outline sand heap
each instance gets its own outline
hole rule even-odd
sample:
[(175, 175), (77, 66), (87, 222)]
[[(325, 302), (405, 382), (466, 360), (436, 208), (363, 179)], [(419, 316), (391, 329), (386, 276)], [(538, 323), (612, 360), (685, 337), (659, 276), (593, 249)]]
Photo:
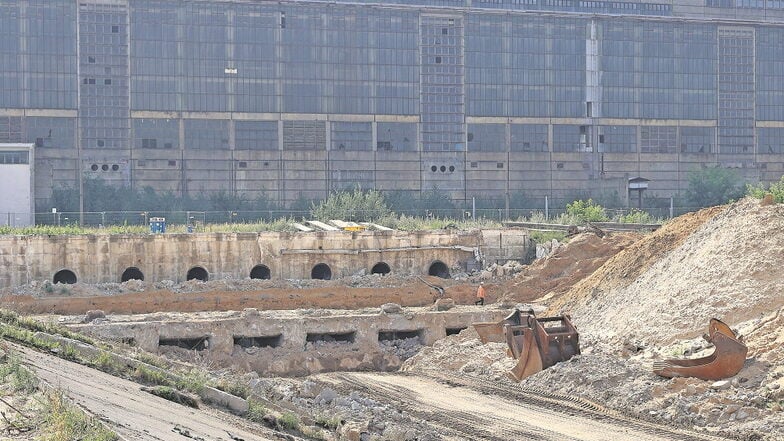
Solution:
[(576, 283), (589, 276), (610, 258), (640, 239), (642, 235), (638, 233), (613, 233), (600, 237), (593, 233), (584, 233), (574, 237), (567, 243), (558, 247), (553, 253), (545, 258), (537, 260), (520, 272), (515, 278), (499, 287), (499, 293), (502, 300), (509, 302), (529, 302), (538, 299), (546, 300), (560, 295), (570, 290)]
[(704, 332), (711, 317), (720, 318), (732, 326), (748, 320), (758, 319), (784, 306), (784, 276), (781, 272), (784, 262), (784, 205), (764, 206), (754, 199), (745, 199), (732, 205), (708, 209), (678, 218), (658, 231), (620, 252), (551, 306), (551, 310), (570, 311), (580, 332), (606, 342), (638, 341), (644, 344), (664, 345), (678, 338), (695, 337)]

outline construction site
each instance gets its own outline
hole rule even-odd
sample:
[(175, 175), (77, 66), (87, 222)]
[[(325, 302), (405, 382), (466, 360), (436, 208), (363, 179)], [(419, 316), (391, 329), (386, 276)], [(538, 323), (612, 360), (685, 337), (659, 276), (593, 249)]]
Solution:
[[(784, 205), (748, 197), (732, 204), (703, 209), (636, 232), (595, 225), (570, 228), (564, 240), (533, 241), (530, 229), (520, 226), (481, 230), (395, 231), (379, 225), (301, 225), (297, 233), (215, 233), (59, 236), (0, 236), (0, 292), (3, 365), (16, 358), (49, 388), (61, 389), (72, 403), (112, 432), (115, 440), (261, 440), (265, 439), (378, 440), (722, 440), (784, 440), (784, 234)], [(40, 436), (31, 420), (37, 398), (2, 388), (3, 439), (31, 439)]]

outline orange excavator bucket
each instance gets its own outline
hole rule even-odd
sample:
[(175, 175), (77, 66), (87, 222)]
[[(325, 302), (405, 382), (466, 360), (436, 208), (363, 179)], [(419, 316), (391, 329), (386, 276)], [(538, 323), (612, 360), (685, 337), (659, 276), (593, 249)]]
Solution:
[(694, 359), (669, 359), (655, 362), (653, 368), (654, 373), (668, 378), (679, 377), (693, 377), (705, 380), (721, 380), (735, 375), (743, 368), (748, 349), (728, 326), (720, 320), (714, 318), (710, 320), (707, 336), (704, 338), (715, 346), (714, 352), (707, 356)]
[(537, 319), (533, 310), (522, 311), (517, 309), (500, 323), (475, 323), (474, 326), (483, 343), (506, 341), (508, 348), (508, 355), (519, 361), (511, 371), (511, 375), (518, 381), (533, 374), (580, 353), (579, 344), (579, 336), (568, 315)]

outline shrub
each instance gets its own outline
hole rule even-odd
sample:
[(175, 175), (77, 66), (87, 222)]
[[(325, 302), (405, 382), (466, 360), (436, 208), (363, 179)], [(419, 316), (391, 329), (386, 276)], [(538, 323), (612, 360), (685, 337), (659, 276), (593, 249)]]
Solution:
[(194, 408), (199, 408), (198, 399), (178, 391), (171, 387), (167, 386), (156, 386), (148, 389), (144, 388), (142, 389), (152, 394), (173, 402)]
[(41, 441), (68, 441), (72, 440), (99, 441), (112, 441), (118, 439), (117, 435), (103, 426), (99, 421), (94, 418), (89, 417), (83, 412), (67, 402), (62, 393), (58, 391), (48, 395), (45, 410), (45, 419)]
[(784, 203), (784, 175), (780, 180), (780, 181), (772, 183), (767, 186), (761, 183), (757, 186), (747, 185), (747, 194), (758, 199), (762, 199), (765, 195), (769, 193), (773, 196), (774, 202), (779, 203)]
[(652, 219), (650, 215), (646, 212), (638, 209), (632, 209), (631, 211), (625, 214), (619, 215), (618, 222), (622, 223), (633, 224), (637, 224), (652, 223)]
[(186, 390), (194, 393), (198, 395), (201, 395), (205, 388), (208, 380), (207, 376), (203, 371), (196, 369), (191, 369), (189, 372), (179, 377), (176, 383), (176, 387), (181, 390)]
[(592, 222), (601, 222), (606, 221), (609, 219), (603, 207), (595, 203), (592, 199), (586, 200), (578, 200), (566, 205), (566, 214), (571, 217), (575, 218), (579, 223)]
[(268, 413), (267, 409), (262, 402), (254, 399), (248, 399), (248, 411), (245, 418), (257, 423), (262, 423), (264, 417)]
[(689, 185), (686, 191), (686, 197), (689, 202), (695, 206), (700, 207), (712, 206), (725, 204), (742, 196), (744, 192), (742, 182), (736, 173), (731, 170), (719, 167), (693, 171), (688, 176)]
[(294, 414), (290, 412), (285, 412), (277, 419), (279, 426), (283, 429), (294, 431), (298, 430), (300, 426), (300, 422), (298, 417)]
[(172, 382), (163, 372), (153, 369), (148, 368), (143, 365), (139, 365), (134, 373), (134, 377), (147, 383), (155, 385), (159, 385), (172, 386)]
[(0, 378), (3, 382), (8, 381), (8, 377), (10, 376), (10, 382), (13, 389), (16, 392), (33, 393), (37, 388), (38, 384), (38, 380), (36, 376), (28, 370), (22, 366), (20, 359), (18, 357), (12, 356), (5, 362), (0, 365)]
[(363, 191), (359, 188), (351, 192), (339, 192), (331, 194), (327, 199), (311, 206), (311, 216), (322, 221), (327, 221), (333, 219), (339, 219), (357, 221), (373, 221), (388, 216), (391, 212), (386, 203), (382, 194), (378, 191), (373, 190), (367, 191)]

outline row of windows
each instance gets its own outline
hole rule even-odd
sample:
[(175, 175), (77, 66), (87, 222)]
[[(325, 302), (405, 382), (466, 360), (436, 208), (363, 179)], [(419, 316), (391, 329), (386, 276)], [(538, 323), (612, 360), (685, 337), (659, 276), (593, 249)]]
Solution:
[[(753, 153), (754, 127), (745, 127), (736, 129), (703, 127), (647, 126), (601, 126), (595, 140), (591, 133), (592, 127), (573, 125), (553, 125), (553, 151), (562, 152), (592, 151), (591, 143), (599, 142), (598, 152), (637, 152), (637, 131), (639, 131), (641, 153), (716, 153), (716, 136), (723, 137), (726, 145), (720, 151), (726, 154)], [(75, 147), (75, 119), (47, 117), (0, 117), (0, 142), (31, 142), (38, 148), (71, 149)], [(179, 119), (133, 119), (132, 146), (141, 149), (180, 149)], [(228, 149), (229, 129), (228, 121), (214, 120), (183, 120), (186, 149)], [(235, 148), (239, 150), (278, 150), (278, 121), (235, 121)], [(326, 121), (285, 121), (284, 126), (284, 150), (322, 149), (326, 148)], [(417, 151), (416, 123), (386, 123), (378, 122), (377, 127), (377, 151)], [(353, 123), (331, 122), (332, 150), (371, 150), (372, 130), (370, 123)], [(510, 137), (509, 150), (513, 152), (548, 152), (548, 126), (544, 124), (510, 124), (508, 128)], [(503, 124), (468, 124), (468, 151), (506, 152), (507, 125)], [(784, 128), (756, 128), (757, 154), (784, 154)], [(93, 129), (95, 136), (94, 143), (85, 148), (118, 148), (111, 142), (111, 129)], [(120, 131), (112, 136), (119, 137), (125, 132)]]

